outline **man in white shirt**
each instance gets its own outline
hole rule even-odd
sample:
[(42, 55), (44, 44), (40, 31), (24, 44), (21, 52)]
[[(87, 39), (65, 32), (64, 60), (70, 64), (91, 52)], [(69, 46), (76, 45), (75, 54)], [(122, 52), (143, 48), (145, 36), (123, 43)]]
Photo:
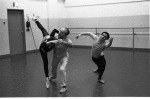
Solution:
[(54, 49), (53, 55), (52, 68), (52, 77), (50, 77), (50, 81), (52, 81), (52, 79), (56, 79), (57, 75), (57, 68), (59, 63), (60, 65), (60, 72), (62, 80), (62, 86), (61, 84), (62, 90), (61, 88), (60, 93), (65, 92), (67, 91), (67, 87), (66, 83), (67, 79), (66, 74), (66, 66), (68, 62), (69, 57), (68, 48), (71, 47), (72, 47), (72, 42), (68, 37), (68, 36), (70, 33), (69, 29), (67, 28), (61, 28), (59, 33), (58, 36), (58, 40), (55, 40), (47, 42), (47, 45), (54, 43), (55, 44)]

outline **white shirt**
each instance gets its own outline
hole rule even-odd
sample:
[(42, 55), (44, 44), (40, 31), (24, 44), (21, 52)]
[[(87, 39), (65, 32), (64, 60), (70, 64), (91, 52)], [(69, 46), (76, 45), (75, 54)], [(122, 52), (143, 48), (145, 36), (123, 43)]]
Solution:
[[(52, 54), (56, 57), (62, 57), (69, 56), (68, 52), (68, 48), (69, 48), (66, 44), (62, 43), (57, 43), (59, 44), (55, 44), (54, 50), (54, 54)], [(69, 38), (65, 38), (65, 39), (62, 40), (69, 43), (73, 43), (72, 42)]]

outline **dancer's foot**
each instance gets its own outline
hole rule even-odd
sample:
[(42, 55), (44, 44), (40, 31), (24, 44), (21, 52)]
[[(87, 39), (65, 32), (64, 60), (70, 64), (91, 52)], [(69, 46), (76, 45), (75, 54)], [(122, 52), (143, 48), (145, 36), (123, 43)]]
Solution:
[(49, 77), (47, 77), (46, 80), (46, 88), (49, 88), (50, 86)]
[(35, 15), (33, 13), (33, 18), (32, 19), (33, 21), (37, 21), (37, 19)]
[(60, 93), (63, 93), (67, 91), (67, 87), (65, 86), (63, 86), (60, 91)]
[(96, 69), (92, 72), (97, 73), (100, 71), (97, 69)]
[(99, 83), (105, 84), (105, 81), (101, 79), (102, 80), (98, 80)]

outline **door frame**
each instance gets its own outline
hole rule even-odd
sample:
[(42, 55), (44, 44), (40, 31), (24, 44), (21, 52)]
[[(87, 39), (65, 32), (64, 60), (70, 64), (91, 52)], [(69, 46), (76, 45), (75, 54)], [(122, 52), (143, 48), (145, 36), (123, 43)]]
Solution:
[[(25, 26), (24, 22), (25, 24), (24, 17), (24, 10), (22, 9), (7, 9), (7, 21), (9, 17), (8, 14), (9, 11), (21, 11), (22, 15), (21, 13), (22, 21), (22, 27), (23, 35), (22, 33), (23, 39), (22, 37), (23, 41), (23, 53), (27, 52), (26, 51), (26, 45), (25, 32)], [(9, 45), (10, 46), (10, 33), (9, 27), (8, 25), (8, 29), (9, 41)], [(12, 55), (11, 51), (10, 52), (10, 55)], [(9, 47), (10, 48), (10, 51), (12, 49), (11, 48)], [(22, 54), (21, 52), (20, 54)], [(9, 22), (8, 21), (8, 23), (9, 23)], [(16, 54), (15, 53), (15, 55), (16, 55)]]

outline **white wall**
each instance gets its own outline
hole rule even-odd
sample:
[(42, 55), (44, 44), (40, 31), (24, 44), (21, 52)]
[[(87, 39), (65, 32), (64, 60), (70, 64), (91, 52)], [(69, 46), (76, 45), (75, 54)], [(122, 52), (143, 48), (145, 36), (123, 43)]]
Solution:
[[(24, 15), (25, 21), (26, 23), (27, 19), (26, 15), (28, 14), (31, 19), (32, 16), (34, 12), (38, 17), (39, 15), (39, 19), (43, 26), (48, 30), (48, 23), (49, 25), (48, 18), (48, 5), (47, 0), (0, 0), (0, 13), (1, 11), (0, 16), (0, 55), (10, 54), (9, 41), (8, 25), (7, 16), (7, 9), (14, 9), (13, 6), (13, 2), (17, 2), (19, 6), (17, 9), (23, 9), (24, 11)], [(31, 31), (29, 32), (25, 31), (26, 45), (26, 51), (33, 50), (35, 50), (35, 48), (32, 36)], [(33, 32), (33, 33), (35, 37), (37, 47), (39, 47), (39, 45), (42, 39), (41, 31), (37, 28), (36, 24), (30, 19)], [(3, 23), (4, 21), (5, 23), (5, 24)]]
[[(145, 0), (64, 0), (66, 2), (63, 2), (63, 0), (52, 0), (48, 0), (49, 10), (49, 18), (79, 18), (96, 17), (102, 17), (119, 16), (124, 16), (141, 15), (148, 15), (149, 13), (149, 1)], [(136, 1), (146, 1), (144, 2), (135, 2)], [(134, 3), (124, 3), (126, 2), (132, 2)], [(100, 5), (102, 4), (107, 4), (105, 5)], [(116, 3), (120, 2), (119, 3), (119, 4)], [(93, 5), (96, 4), (98, 5)], [(85, 6), (86, 5), (88, 6)]]
[[(115, 32), (113, 29), (113, 31), (109, 29), (102, 29), (108, 31), (111, 34), (117, 33), (124, 34), (129, 33), (127, 34), (132, 34), (133, 32), (132, 28), (135, 27), (149, 27), (149, 1), (145, 0), (65, 0), (65, 2), (57, 2), (61, 0), (49, 0), (49, 7), (52, 7), (52, 5), (56, 5), (53, 7), (58, 10), (56, 11), (52, 11), (49, 16), (51, 16), (50, 19), (51, 24), (55, 25), (56, 28), (67, 27), (74, 28), (127, 28), (127, 27), (131, 28), (127, 33), (126, 30), (120, 30), (116, 29)], [(114, 39), (115, 38), (114, 42), (113, 47), (127, 47), (132, 48), (133, 46), (133, 39), (132, 35), (125, 36), (119, 35), (113, 35)], [(87, 31), (89, 30), (71, 30), (70, 38), (72, 39), (75, 45), (84, 45), (91, 46), (92, 42), (89, 38), (84, 37), (78, 41), (75, 38), (76, 35), (81, 32)], [(149, 40), (149, 36), (145, 35), (140, 36), (136, 34), (135, 39), (135, 48), (150, 48)], [(140, 34), (150, 34), (149, 29), (137, 31), (139, 30), (137, 28), (136, 32)], [(144, 2), (138, 2), (140, 1), (146, 1)], [(50, 3), (50, 2), (50, 1), (54, 3)], [(102, 32), (102, 30), (101, 31), (98, 32)]]
[[(9, 47), (9, 37), (8, 28), (7, 13), (7, 9), (13, 9), (12, 3), (17, 1), (19, 5), (18, 9), (22, 9), (24, 10), (24, 14), (25, 22), (27, 21), (26, 16), (27, 13), (31, 18), (33, 13), (35, 13), (38, 17), (39, 15), (39, 20), (46, 29), (50, 33), (54, 28), (59, 29), (62, 27), (67, 27), (71, 28), (82, 27), (86, 28), (87, 27), (101, 28), (116, 27), (149, 27), (149, 1), (145, 2), (122, 3), (119, 2), (137, 1), (143, 1), (141, 0), (102, 0), (104, 1), (96, 0), (86, 0), (86, 4), (84, 0), (0, 0), (0, 51), (0, 55), (10, 54)], [(112, 35), (115, 38), (113, 46), (116, 47), (132, 47), (132, 37), (124, 37)], [(150, 48), (149, 37), (150, 36), (144, 35), (146, 36), (136, 35), (135, 38), (135, 47), (138, 48)], [(90, 46), (93, 42), (84, 36), (82, 40), (77, 40), (74, 38), (77, 34), (78, 31), (72, 30), (71, 29), (71, 33), (70, 37), (75, 45), (85, 45)], [(42, 39), (41, 31), (39, 30), (33, 21), (31, 21), (31, 24), (36, 43), (37, 47), (39, 47), (39, 45)], [(26, 51), (35, 50), (35, 48), (31, 32), (32, 31), (28, 32), (25, 31), (26, 37)], [(143, 30), (141, 31), (135, 31), (138, 33), (150, 33), (149, 30)], [(115, 33), (114, 31), (108, 30), (111, 33)], [(87, 30), (83, 30), (81, 31), (85, 31)], [(118, 1), (119, 3), (117, 4)]]
[(112, 17), (117, 16), (117, 17), (120, 16), (126, 16), (141, 15), (148, 15), (149, 11), (149, 6), (148, 2), (139, 2), (137, 3), (128, 3), (118, 4), (102, 5), (93, 6), (77, 7), (73, 7), (65, 8), (68, 10), (68, 14), (67, 18), (81, 18), (96, 17), (110, 17), (114, 16)]
[(121, 3), (128, 2), (132, 2), (143, 1), (145, 0), (66, 0), (65, 6), (66, 5), (67, 7), (71, 7), (84, 6), (95, 5), (102, 4), (100, 5), (108, 4)]
[[(49, 18), (49, 31), (52, 31), (54, 28), (59, 29), (63, 26), (65, 27), (66, 25), (67, 27), (66, 20), (62, 20), (67, 18), (67, 9), (66, 9), (64, 4), (66, 4), (62, 1), (64, 0), (48, 0), (48, 6), (49, 12), (48, 10)], [(63, 25), (60, 25), (61, 24)]]
[(67, 7), (74, 7), (85, 6), (98, 5), (103, 5), (110, 4), (123, 3), (134, 2), (145, 1), (147, 0), (66, 0), (65, 5)]

